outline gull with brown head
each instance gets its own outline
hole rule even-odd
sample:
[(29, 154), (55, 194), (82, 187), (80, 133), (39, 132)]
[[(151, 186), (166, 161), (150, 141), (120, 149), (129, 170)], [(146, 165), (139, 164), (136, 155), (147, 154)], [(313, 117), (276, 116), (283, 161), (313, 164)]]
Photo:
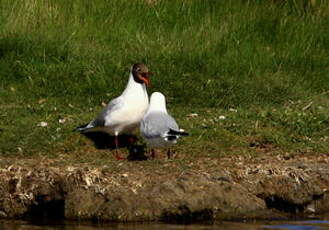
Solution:
[[(141, 63), (137, 63), (132, 66), (129, 76), (129, 80), (125, 89), (120, 96), (111, 100), (104, 109), (100, 112), (96, 118), (85, 125), (77, 128), (76, 130), (82, 133), (93, 132), (104, 132), (115, 136), (115, 140), (116, 150), (119, 145), (118, 140), (118, 135), (123, 134), (131, 134), (139, 125), (149, 105), (149, 101), (146, 87), (150, 85), (150, 77), (151, 73), (146, 65)], [(121, 159), (117, 154), (116, 157)]]

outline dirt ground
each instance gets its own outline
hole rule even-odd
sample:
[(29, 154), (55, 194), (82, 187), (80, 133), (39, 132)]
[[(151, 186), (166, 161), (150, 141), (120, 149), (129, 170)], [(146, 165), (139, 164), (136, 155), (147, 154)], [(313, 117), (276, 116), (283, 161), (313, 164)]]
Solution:
[(293, 216), (310, 217), (324, 214), (329, 211), (329, 156), (325, 154), (278, 154), (264, 153), (257, 156), (228, 156), (220, 158), (198, 158), (184, 161), (160, 159), (141, 161), (116, 161), (112, 165), (88, 166), (80, 164), (66, 165), (54, 164), (52, 160), (44, 158), (40, 161), (35, 159), (14, 159), (2, 158), (0, 172), (0, 218), (40, 218), (126, 222), (131, 221), (144, 221), (187, 222), (224, 220), (289, 218)]

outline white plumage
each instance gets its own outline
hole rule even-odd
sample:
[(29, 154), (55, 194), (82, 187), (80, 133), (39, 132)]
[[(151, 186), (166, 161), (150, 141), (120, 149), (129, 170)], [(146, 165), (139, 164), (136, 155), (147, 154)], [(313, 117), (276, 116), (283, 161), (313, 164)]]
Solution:
[(99, 131), (107, 133), (116, 137), (116, 144), (118, 147), (118, 141), (117, 136), (121, 134), (130, 134), (139, 126), (140, 122), (148, 107), (149, 101), (146, 87), (149, 83), (149, 75), (151, 74), (145, 64), (138, 63), (138, 64), (133, 65), (129, 75), (129, 79), (126, 87), (122, 94), (118, 97), (111, 100), (107, 106), (101, 111), (97, 117), (86, 125), (77, 128), (77, 131), (82, 132), (82, 133)]

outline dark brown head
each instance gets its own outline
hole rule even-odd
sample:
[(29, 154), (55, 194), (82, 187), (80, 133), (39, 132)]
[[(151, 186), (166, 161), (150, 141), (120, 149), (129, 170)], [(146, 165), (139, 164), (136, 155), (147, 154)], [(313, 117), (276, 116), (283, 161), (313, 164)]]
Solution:
[(145, 83), (146, 86), (149, 86), (150, 84), (150, 78), (149, 78), (151, 74), (153, 73), (149, 72), (148, 68), (145, 64), (139, 63), (135, 64), (134, 64), (132, 68), (132, 72), (134, 79), (136, 82), (141, 84)]

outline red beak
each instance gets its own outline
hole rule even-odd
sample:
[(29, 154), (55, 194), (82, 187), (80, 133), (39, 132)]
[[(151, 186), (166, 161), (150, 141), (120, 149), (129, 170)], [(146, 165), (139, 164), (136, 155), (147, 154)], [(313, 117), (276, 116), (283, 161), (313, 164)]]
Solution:
[(145, 84), (147, 87), (150, 87), (151, 85), (149, 76), (153, 74), (152, 72), (148, 72), (146, 73), (142, 73), (141, 75), (141, 79)]

